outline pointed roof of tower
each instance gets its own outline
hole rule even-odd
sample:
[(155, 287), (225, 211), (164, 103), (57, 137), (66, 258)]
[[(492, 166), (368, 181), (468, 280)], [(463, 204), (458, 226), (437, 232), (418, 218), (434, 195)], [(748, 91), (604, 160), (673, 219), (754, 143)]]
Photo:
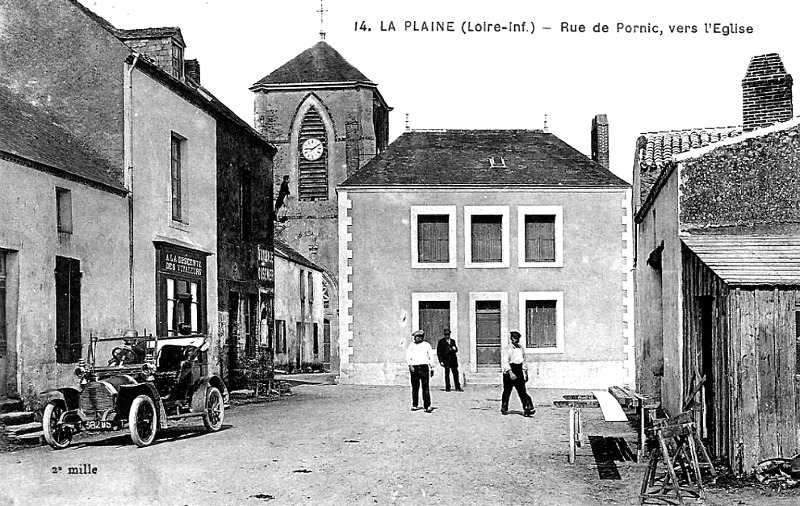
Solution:
[(251, 87), (251, 91), (276, 86), (318, 84), (322, 83), (351, 84), (356, 83), (375, 86), (373, 82), (352, 65), (344, 59), (344, 57), (324, 41), (319, 41), (315, 45), (301, 53), (268, 75), (257, 82)]

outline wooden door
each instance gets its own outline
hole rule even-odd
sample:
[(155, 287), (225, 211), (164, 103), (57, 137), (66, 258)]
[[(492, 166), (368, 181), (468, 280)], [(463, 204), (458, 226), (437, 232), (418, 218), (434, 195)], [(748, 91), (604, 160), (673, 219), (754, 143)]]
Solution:
[(419, 301), (419, 328), (425, 331), (425, 339), (431, 346), (435, 352), (437, 343), (444, 335), (443, 330), (450, 327), (450, 305), (449, 301)]
[(500, 301), (476, 301), (475, 313), (476, 325), (476, 356), (478, 368), (497, 368), (501, 362), (501, 326)]

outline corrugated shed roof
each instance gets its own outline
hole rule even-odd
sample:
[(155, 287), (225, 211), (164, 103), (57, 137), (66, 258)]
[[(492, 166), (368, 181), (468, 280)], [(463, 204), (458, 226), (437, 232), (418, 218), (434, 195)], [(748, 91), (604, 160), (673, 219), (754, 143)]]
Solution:
[(773, 236), (704, 234), (700, 235), (681, 236), (682, 241), (712, 270), (729, 285), (800, 285), (800, 235)]
[(71, 134), (54, 122), (49, 115), (23, 100), (8, 89), (0, 85), (0, 151), (66, 174), (103, 185), (119, 191), (125, 191), (124, 187), (114, 176), (114, 170), (112, 166)]
[(320, 41), (310, 48), (304, 51), (253, 85), (252, 89), (274, 85), (321, 83), (331, 83), (356, 82), (374, 85), (366, 76), (348, 62), (334, 49), (324, 41)]
[(282, 240), (276, 237), (274, 240), (274, 254), (298, 264), (323, 272), (323, 268), (310, 261)]
[(413, 131), (404, 133), (383, 152), (342, 183), (343, 187), (396, 185), (401, 186), (462, 185), (503, 186), (507, 185), (561, 187), (629, 187), (627, 183), (554, 135), (538, 130), (442, 130), (438, 131)]

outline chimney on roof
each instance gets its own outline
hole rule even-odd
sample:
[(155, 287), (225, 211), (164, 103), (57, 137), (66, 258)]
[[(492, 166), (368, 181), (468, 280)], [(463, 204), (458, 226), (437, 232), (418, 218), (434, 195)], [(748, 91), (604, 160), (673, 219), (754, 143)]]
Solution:
[(743, 131), (749, 131), (790, 120), (793, 116), (792, 93), (793, 78), (786, 71), (780, 57), (776, 52), (752, 57), (748, 66), (745, 77), (742, 81), (743, 95)]
[(199, 85), (201, 84), (200, 77), (200, 65), (198, 59), (188, 59), (184, 61), (184, 75)]
[(609, 126), (606, 114), (598, 114), (592, 119), (591, 134), (591, 156), (592, 160), (604, 167), (606, 170), (610, 170), (609, 137)]

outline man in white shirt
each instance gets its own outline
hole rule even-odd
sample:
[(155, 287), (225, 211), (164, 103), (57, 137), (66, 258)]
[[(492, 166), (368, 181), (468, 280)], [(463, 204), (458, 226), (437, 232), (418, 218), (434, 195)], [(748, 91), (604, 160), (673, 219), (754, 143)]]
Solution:
[(412, 405), (411, 410), (415, 411), (419, 409), (419, 390), (421, 385), (422, 389), (423, 404), (425, 412), (429, 413), (433, 411), (431, 404), (429, 386), (430, 377), (434, 376), (434, 354), (430, 344), (424, 341), (424, 330), (416, 330), (412, 335), (413, 341), (409, 346), (406, 353), (406, 359), (410, 373), (412, 389)]
[(501, 363), (503, 374), (503, 391), (501, 401), (501, 412), (504, 416), (508, 411), (508, 405), (512, 389), (516, 388), (522, 404), (524, 412), (524, 416), (531, 416), (535, 411), (531, 397), (527, 394), (525, 384), (528, 379), (527, 365), (525, 359), (525, 349), (520, 344), (521, 334), (517, 331), (510, 331), (510, 344), (502, 350)]

